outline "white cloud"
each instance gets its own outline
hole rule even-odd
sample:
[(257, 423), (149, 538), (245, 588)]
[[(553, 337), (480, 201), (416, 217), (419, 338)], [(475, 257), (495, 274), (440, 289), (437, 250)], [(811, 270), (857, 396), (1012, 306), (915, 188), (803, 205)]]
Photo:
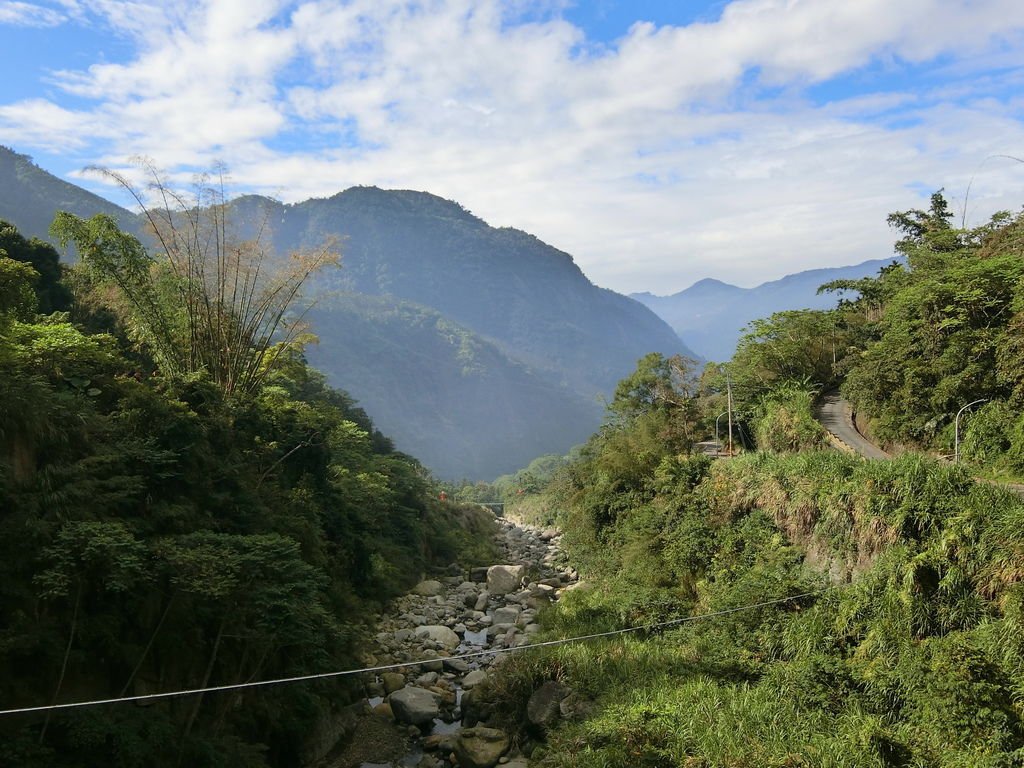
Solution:
[[(889, 255), (892, 237), (883, 224), (886, 212), (919, 204), (915, 183), (960, 194), (987, 155), (1024, 152), (1024, 105), (1005, 96), (1024, 71), (1011, 55), (1024, 40), (1024, 4), (1012, 0), (734, 0), (717, 21), (676, 27), (638, 23), (613, 45), (593, 46), (581, 30), (553, 15), (537, 23), (512, 23), (510, 4), (499, 0), (258, 0), (182, 0), (156, 4), (102, 0), (67, 0), (68, 13), (96, 24), (97, 18), (136, 41), (138, 54), (129, 61), (56, 74), (58, 85), (90, 108), (64, 106), (60, 96), (0, 106), (0, 140), (18, 145), (60, 147), (116, 165), (129, 155), (145, 154), (175, 172), (226, 160), (239, 186), (298, 200), (359, 183), (425, 189), (459, 201), (494, 224), (519, 226), (570, 252), (595, 282), (622, 290), (672, 291), (708, 274), (747, 285), (795, 270)], [(801, 97), (804, 86), (880, 65), (892, 69), (936, 61), (930, 87), (847, 94), (819, 107)], [(972, 189), (971, 215), (1019, 204), (1020, 170), (986, 163)], [(523, 5), (558, 9), (560, 2), (523, 0)]]
[(1, 0), (0, 5), (0, 25), (6, 25), (32, 27), (51, 27), (60, 25), (66, 21), (66, 16), (57, 10), (31, 3), (21, 2), (14, 0)]

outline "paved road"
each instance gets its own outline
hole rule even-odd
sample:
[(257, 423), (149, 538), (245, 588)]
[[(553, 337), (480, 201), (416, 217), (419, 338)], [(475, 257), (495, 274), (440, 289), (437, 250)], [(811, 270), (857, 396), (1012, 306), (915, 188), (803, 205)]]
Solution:
[(860, 455), (870, 459), (889, 459), (889, 455), (863, 437), (855, 428), (850, 404), (841, 398), (838, 393), (832, 392), (824, 395), (817, 405), (815, 415), (819, 422), (830, 432)]
[[(841, 398), (837, 392), (831, 392), (822, 397), (815, 409), (815, 418), (834, 436), (858, 454), (870, 459), (887, 459), (891, 457), (877, 446), (871, 443), (856, 430), (850, 404)], [(976, 477), (976, 481), (1004, 488), (1024, 498), (1024, 485), (997, 481)]]

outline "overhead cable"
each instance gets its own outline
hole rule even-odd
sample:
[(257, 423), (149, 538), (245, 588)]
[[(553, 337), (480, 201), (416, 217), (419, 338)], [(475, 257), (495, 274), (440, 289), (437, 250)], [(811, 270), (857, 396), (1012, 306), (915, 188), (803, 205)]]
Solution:
[(795, 601), (808, 597), (816, 596), (837, 587), (828, 587), (823, 589), (704, 614), (694, 615), (648, 625), (641, 625), (615, 630), (512, 647), (471, 652), (448, 657), (396, 663), (363, 668), (310, 674), (297, 676), (156, 693), (7, 709), (0, 710), (0, 716), (55, 711), (122, 703), (150, 701), (201, 694), (326, 679), (412, 667), (449, 660), (462, 660), (544, 648), (643, 631), (653, 631), (683, 624)]

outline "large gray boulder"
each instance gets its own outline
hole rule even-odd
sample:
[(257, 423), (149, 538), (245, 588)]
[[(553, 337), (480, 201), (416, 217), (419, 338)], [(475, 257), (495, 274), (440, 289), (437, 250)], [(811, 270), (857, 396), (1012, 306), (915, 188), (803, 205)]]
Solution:
[(461, 730), (457, 738), (454, 751), (460, 768), (493, 768), (508, 749), (510, 745), (509, 736), (501, 730), (484, 727), (475, 727)]
[(495, 624), (515, 624), (520, 616), (521, 610), (520, 606), (506, 606), (495, 609), (493, 616), (493, 620)]
[(487, 589), (490, 594), (504, 595), (519, 590), (525, 573), (525, 567), (521, 565), (493, 565), (487, 571)]
[(418, 637), (425, 637), (432, 641), (441, 645), (449, 650), (453, 650), (459, 645), (460, 640), (457, 634), (451, 628), (441, 625), (425, 625), (415, 628), (415, 635)]
[(437, 697), (429, 691), (413, 686), (408, 686), (388, 696), (388, 700), (395, 718), (399, 722), (414, 725), (420, 725), (431, 723), (439, 714), (439, 710)]
[(527, 717), (532, 724), (546, 728), (555, 722), (560, 716), (560, 703), (569, 696), (572, 691), (557, 681), (549, 680), (533, 693), (527, 703)]
[(412, 590), (414, 594), (429, 597), (440, 595), (444, 592), (444, 587), (441, 582), (434, 580), (424, 580), (417, 584)]

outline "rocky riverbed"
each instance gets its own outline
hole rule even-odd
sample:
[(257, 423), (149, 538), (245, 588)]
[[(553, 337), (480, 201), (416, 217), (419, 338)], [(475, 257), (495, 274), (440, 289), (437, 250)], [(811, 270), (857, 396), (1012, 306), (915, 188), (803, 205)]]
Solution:
[[(555, 529), (539, 529), (498, 518), (500, 563), (463, 572), (457, 565), (418, 584), (411, 593), (394, 602), (378, 624), (371, 655), (366, 658), (367, 666), (419, 663), (368, 677), (363, 684), (367, 696), (345, 748), (320, 765), (330, 768), (438, 768), (455, 765), (464, 768), (489, 768), (499, 764), (514, 768), (526, 768), (529, 764), (504, 731), (479, 724), (486, 709), (473, 700), (472, 690), (486, 681), (489, 667), (510, 650), (528, 644), (540, 628), (536, 622), (537, 612), (577, 584), (578, 574), (569, 567), (558, 543), (559, 535)], [(531, 700), (531, 719), (557, 717), (561, 708), (572, 707), (571, 691), (546, 685)]]

